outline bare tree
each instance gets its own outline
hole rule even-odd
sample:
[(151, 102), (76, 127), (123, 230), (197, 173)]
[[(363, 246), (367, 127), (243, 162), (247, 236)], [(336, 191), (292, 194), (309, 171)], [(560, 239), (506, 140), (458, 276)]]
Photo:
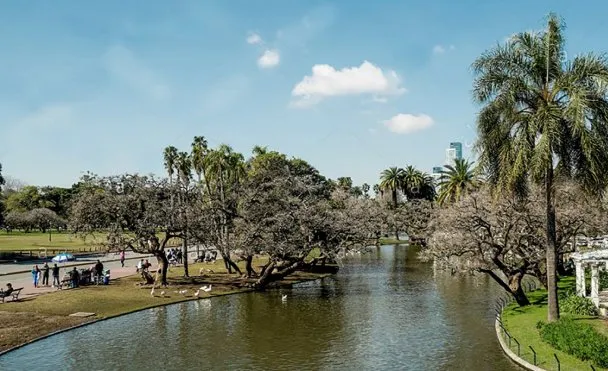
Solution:
[(75, 232), (82, 235), (98, 232), (108, 233), (105, 245), (112, 250), (129, 249), (136, 252), (153, 254), (157, 259), (161, 268), (161, 283), (166, 285), (166, 276), (168, 264), (164, 249), (171, 238), (182, 238), (184, 227), (179, 225), (173, 220), (170, 196), (172, 192), (168, 183), (150, 176), (126, 175), (101, 178), (97, 177), (90, 177), (72, 204), (70, 223)]
[[(437, 267), (447, 267), (455, 271), (472, 272), (481, 272), (489, 275), (521, 305), (530, 304), (520, 284), (525, 274), (540, 278), (541, 282), (546, 283), (544, 226), (545, 222), (543, 194), (540, 189), (533, 188), (528, 197), (524, 199), (509, 197), (494, 198), (486, 188), (467, 196), (452, 206), (435, 210), (430, 227), (429, 247), (420, 254), (427, 260), (434, 259)], [(556, 199), (560, 205), (557, 221), (557, 233), (560, 246), (564, 247), (572, 237), (584, 230), (598, 230), (602, 212), (588, 199), (571, 184), (560, 184), (556, 189)]]

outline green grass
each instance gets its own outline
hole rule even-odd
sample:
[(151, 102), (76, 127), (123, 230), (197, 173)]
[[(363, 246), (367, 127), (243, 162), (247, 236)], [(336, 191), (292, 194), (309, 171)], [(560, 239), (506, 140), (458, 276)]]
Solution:
[(18, 231), (14, 231), (10, 233), (0, 232), (0, 252), (5, 251), (31, 251), (34, 253), (41, 252), (45, 249), (50, 250), (63, 250), (71, 252), (83, 252), (94, 251), (103, 249), (101, 243), (105, 241), (105, 235), (99, 233), (88, 236), (85, 240), (71, 233), (61, 233), (53, 232), (51, 235), (51, 241), (49, 241), (49, 233), (32, 232), (28, 233)]
[[(533, 347), (537, 354), (537, 365), (547, 370), (557, 370), (557, 364), (554, 357), (555, 353), (561, 362), (561, 370), (591, 370), (590, 363), (582, 361), (573, 356), (555, 349), (548, 344), (542, 341), (536, 325), (539, 321), (547, 322), (547, 290), (537, 290), (527, 294), (532, 305), (524, 307), (520, 307), (515, 303), (510, 304), (503, 312), (502, 317), (503, 324), (510, 334), (520, 342), (521, 357), (532, 363), (533, 356), (529, 346)], [(577, 316), (571, 316), (572, 318), (592, 324), (601, 333), (608, 335), (608, 329), (606, 321), (595, 317)], [(559, 290), (573, 290), (575, 286), (575, 279), (571, 277), (563, 277), (558, 284)], [(518, 348), (513, 341), (511, 348), (516, 354)], [(596, 366), (595, 370), (608, 370)]]

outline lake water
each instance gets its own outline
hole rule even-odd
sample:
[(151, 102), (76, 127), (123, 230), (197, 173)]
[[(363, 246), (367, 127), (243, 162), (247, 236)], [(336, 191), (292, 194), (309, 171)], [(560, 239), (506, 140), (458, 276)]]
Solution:
[[(419, 262), (416, 248), (403, 246), (382, 246), (367, 254), (348, 259), (336, 277), (302, 284), (286, 290), (243, 294), (207, 299), (148, 310), (94, 324), (40, 341), (0, 357), (0, 370), (29, 370), (40, 369), (63, 370), (391, 370), (520, 370), (502, 354), (494, 330), (493, 300), (500, 292), (497, 286), (485, 277), (456, 277), (440, 272), (434, 272), (432, 264)], [(288, 294), (287, 302), (281, 300), (281, 294)]]

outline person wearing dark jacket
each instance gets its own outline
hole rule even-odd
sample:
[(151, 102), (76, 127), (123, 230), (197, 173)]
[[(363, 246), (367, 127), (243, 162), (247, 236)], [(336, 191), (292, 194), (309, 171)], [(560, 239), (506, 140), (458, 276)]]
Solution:
[(61, 285), (59, 278), (59, 270), (60, 270), (56, 263), (53, 267), (52, 269), (53, 283), (53, 287), (60, 287)]
[(95, 273), (98, 279), (98, 282), (100, 282), (102, 277), (103, 277), (103, 264), (99, 261), (101, 260), (97, 260), (97, 262), (95, 265)]
[(43, 272), (42, 283), (43, 286), (48, 286), (49, 284), (49, 273), (50, 269), (47, 263), (44, 263), (44, 265), (42, 271)]

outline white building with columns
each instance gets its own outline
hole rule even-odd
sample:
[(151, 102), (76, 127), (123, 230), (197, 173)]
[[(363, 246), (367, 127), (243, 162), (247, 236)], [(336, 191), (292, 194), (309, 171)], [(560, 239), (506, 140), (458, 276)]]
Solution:
[[(576, 279), (576, 292), (578, 296), (587, 297), (587, 292), (585, 278), (585, 273), (587, 269), (591, 270), (590, 294), (589, 297), (597, 308), (599, 308), (603, 315), (606, 315), (606, 308), (608, 308), (608, 302), (602, 302), (601, 298), (606, 297), (601, 293), (599, 272), (602, 270), (608, 270), (608, 250), (597, 250), (582, 253), (578, 252), (573, 253), (571, 257), (575, 265)], [(608, 287), (602, 289), (608, 290)]]

